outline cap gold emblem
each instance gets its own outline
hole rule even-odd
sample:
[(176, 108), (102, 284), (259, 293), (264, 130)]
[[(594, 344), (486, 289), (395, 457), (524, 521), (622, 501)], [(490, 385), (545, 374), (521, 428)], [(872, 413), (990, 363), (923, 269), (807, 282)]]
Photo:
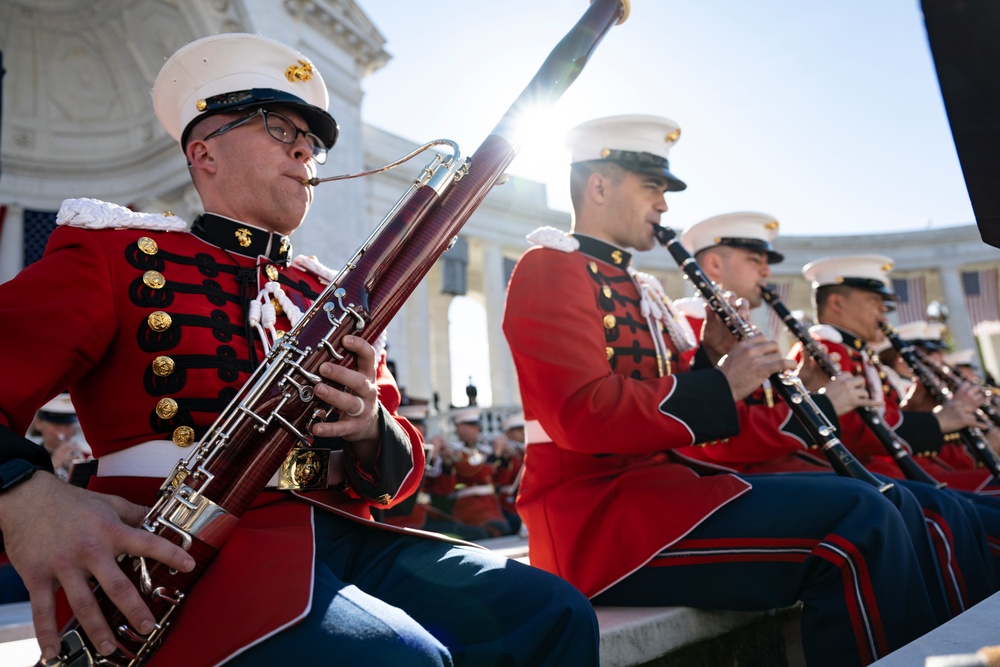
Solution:
[(174, 430), (171, 438), (175, 445), (182, 447), (188, 447), (193, 443), (195, 434), (193, 429), (188, 426), (180, 426)]
[(265, 272), (268, 277), (271, 281), (276, 281), (279, 274), (277, 269), (273, 264), (268, 264), (265, 268)]
[(156, 414), (162, 419), (171, 419), (178, 413), (178, 404), (174, 399), (168, 398), (162, 398), (157, 404), (155, 410)]
[(668, 144), (676, 142), (679, 139), (681, 132), (679, 128), (674, 130), (667, 134), (664, 140)]
[(196, 102), (196, 108), (199, 112), (203, 111), (207, 108), (207, 104), (206, 100), (202, 99), (201, 99)]
[(156, 311), (147, 316), (147, 323), (150, 329), (157, 332), (162, 332), (167, 330), (172, 324), (172, 319), (170, 315), (163, 311)]
[(600, 154), (602, 158), (606, 158), (610, 156), (611, 152), (611, 150), (607, 148), (603, 148), (600, 153)]
[(161, 289), (165, 284), (165, 279), (161, 273), (155, 270), (151, 270), (144, 273), (143, 277), (143, 281), (145, 285), (152, 289)]
[(765, 224), (765, 229), (769, 230), (773, 230), (778, 229), (779, 225), (780, 224), (776, 221), (772, 221)]
[(245, 228), (241, 228), (233, 232), (240, 246), (245, 248), (251, 245), (252, 236), (251, 231)]
[(307, 82), (311, 80), (314, 70), (311, 63), (303, 60), (299, 60), (298, 64), (289, 66), (286, 70), (285, 75), (288, 81), (292, 83), (299, 82)]
[(153, 361), (151, 365), (154, 374), (160, 377), (166, 377), (172, 374), (175, 368), (175, 363), (173, 359), (168, 356), (157, 356)]
[(881, 269), (883, 272), (887, 272), (891, 270), (893, 268), (894, 264), (892, 262), (882, 265)]
[(142, 237), (138, 239), (137, 244), (142, 253), (149, 255), (155, 255), (158, 251), (158, 247), (156, 243), (152, 238), (146, 237)]

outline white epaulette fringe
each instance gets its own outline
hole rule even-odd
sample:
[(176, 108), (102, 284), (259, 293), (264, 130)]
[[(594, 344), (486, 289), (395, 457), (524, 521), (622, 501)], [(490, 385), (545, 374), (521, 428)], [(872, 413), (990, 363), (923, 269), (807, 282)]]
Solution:
[(579, 250), (579, 243), (575, 238), (560, 230), (549, 226), (545, 226), (535, 229), (526, 236), (527, 241), (533, 245), (538, 245), (568, 253)]
[(124, 228), (157, 231), (187, 231), (190, 224), (177, 216), (136, 212), (117, 204), (89, 198), (64, 199), (56, 217), (56, 224), (89, 229)]
[(315, 256), (298, 255), (292, 260), (291, 264), (300, 270), (315, 275), (325, 284), (331, 284), (336, 278), (338, 273), (319, 262)]

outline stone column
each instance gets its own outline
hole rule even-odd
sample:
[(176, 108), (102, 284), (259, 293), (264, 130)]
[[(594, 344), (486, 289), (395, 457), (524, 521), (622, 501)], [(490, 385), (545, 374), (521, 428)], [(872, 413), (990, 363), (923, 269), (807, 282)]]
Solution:
[(968, 312), (965, 303), (964, 293), (962, 287), (959, 267), (943, 267), (941, 271), (941, 280), (946, 304), (949, 310), (948, 323), (948, 329), (952, 336), (956, 350), (969, 348), (976, 349), (976, 340), (972, 333)]
[(486, 303), (488, 340), (490, 361), (493, 405), (499, 406), (520, 405), (520, 400), (512, 358), (505, 338), (502, 331), (502, 319), (506, 290), (502, 248), (495, 242), (483, 241), (483, 287)]

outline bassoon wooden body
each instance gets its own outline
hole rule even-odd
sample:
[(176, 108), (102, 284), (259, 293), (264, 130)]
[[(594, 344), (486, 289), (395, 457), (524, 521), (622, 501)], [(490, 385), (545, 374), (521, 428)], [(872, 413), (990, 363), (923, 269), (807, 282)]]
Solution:
[(44, 665), (134, 667), (145, 664), (164, 640), (188, 594), (235, 526), (295, 445), (311, 444), (310, 425), (327, 406), (313, 396), (313, 386), (321, 380), (317, 368), (327, 361), (351, 367), (355, 359), (339, 343), (346, 334), (374, 342), (505, 171), (518, 152), (519, 124), (527, 112), (553, 104), (576, 78), (605, 34), (628, 15), (628, 0), (596, 0), (552, 52), (491, 133), (468, 160), (435, 158), (404, 202), (396, 206), (289, 333), (283, 337), (185, 460), (180, 461), (163, 485), (159, 499), (141, 526), (186, 548), (197, 563), (192, 573), (173, 572), (160, 563), (123, 555), (119, 564), (141, 593), (157, 621), (156, 629), (146, 637), (133, 628), (99, 588), (94, 592), (116, 635), (118, 650), (111, 656), (100, 656), (75, 619), (64, 630), (60, 657)]

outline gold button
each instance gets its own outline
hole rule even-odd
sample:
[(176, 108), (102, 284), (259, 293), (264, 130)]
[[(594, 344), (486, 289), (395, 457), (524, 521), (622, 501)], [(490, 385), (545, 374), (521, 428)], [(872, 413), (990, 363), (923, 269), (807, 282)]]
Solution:
[(138, 239), (137, 244), (140, 250), (147, 255), (155, 255), (158, 251), (158, 246), (152, 238), (148, 237), (142, 237)]
[(604, 316), (603, 321), (604, 327), (607, 329), (614, 329), (616, 326), (616, 316), (609, 314)]
[(274, 307), (276, 315), (280, 315), (284, 312), (282, 307), (279, 301), (275, 297), (271, 297), (270, 302), (273, 307)]
[(165, 284), (165, 280), (162, 274), (158, 271), (150, 270), (143, 275), (143, 280), (144, 284), (152, 289), (161, 289)]
[(194, 441), (194, 431), (191, 427), (185, 426), (180, 426), (173, 431), (172, 440), (178, 447), (189, 447)]
[(170, 315), (163, 311), (155, 311), (148, 316), (147, 321), (149, 328), (157, 332), (162, 332), (167, 330), (172, 324), (172, 319)]
[(268, 277), (272, 281), (277, 281), (279, 273), (276, 267), (272, 264), (268, 264), (265, 268), (265, 272)]
[(173, 359), (168, 356), (157, 356), (152, 363), (152, 369), (155, 375), (162, 377), (166, 377), (172, 374), (175, 368), (175, 363)]
[(206, 101), (207, 100), (201, 99), (196, 102), (196, 109), (199, 111), (204, 111), (207, 107), (208, 105)]
[(614, 349), (611, 347), (606, 347), (606, 358), (609, 362), (615, 355)]
[(603, 286), (602, 289), (602, 293), (605, 298), (611, 298), (612, 294), (611, 288), (607, 286)]
[(176, 401), (170, 398), (162, 398), (157, 404), (155, 410), (158, 416), (163, 419), (171, 419), (178, 413), (178, 405)]
[(593, 274), (597, 274), (598, 272), (598, 267), (595, 261), (589, 261), (587, 267), (588, 265), (588, 270)]

